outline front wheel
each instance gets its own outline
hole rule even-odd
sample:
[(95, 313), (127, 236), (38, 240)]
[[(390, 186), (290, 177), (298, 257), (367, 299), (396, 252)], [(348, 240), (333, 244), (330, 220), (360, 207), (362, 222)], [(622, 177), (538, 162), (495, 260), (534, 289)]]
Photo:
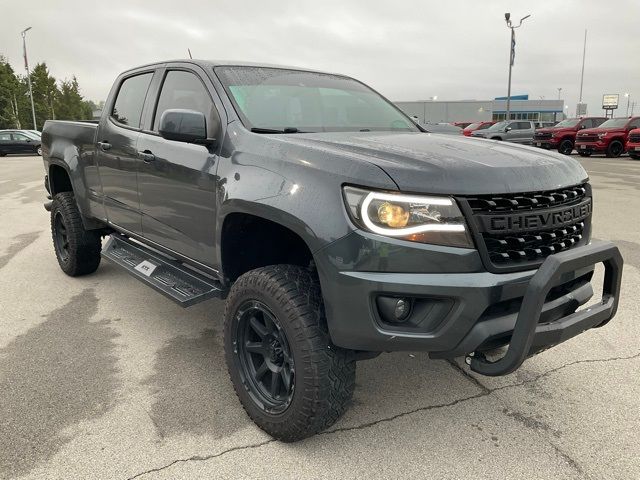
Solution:
[(315, 274), (301, 267), (290, 265), (274, 265), (253, 270), (242, 275), (232, 287), (225, 307), (225, 356), (229, 374), (238, 398), (249, 416), (257, 425), (276, 439), (288, 442), (296, 441), (312, 435), (332, 425), (346, 409), (354, 391), (355, 379), (355, 360), (352, 352), (332, 345), (328, 334), (319, 283)]
[(621, 141), (615, 140), (614, 139), (609, 145), (606, 151), (606, 156), (610, 158), (612, 158), (619, 157), (624, 151), (624, 146)]
[(564, 139), (560, 144), (558, 148), (558, 152), (565, 155), (569, 155), (572, 153), (574, 146), (573, 142), (569, 139)]
[(51, 211), (51, 228), (55, 253), (60, 267), (68, 276), (79, 276), (93, 273), (98, 267), (100, 262), (101, 238), (98, 232), (85, 230), (74, 196), (73, 192), (62, 192), (54, 196)]

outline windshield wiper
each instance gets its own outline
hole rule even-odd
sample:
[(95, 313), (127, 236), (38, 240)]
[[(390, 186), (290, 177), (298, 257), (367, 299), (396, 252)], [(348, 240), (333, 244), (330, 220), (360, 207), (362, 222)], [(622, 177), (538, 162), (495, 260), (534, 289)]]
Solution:
[(253, 127), (252, 129), (251, 127), (251, 132), (256, 133), (277, 133), (281, 134), (292, 133), (306, 133), (299, 130), (295, 127), (286, 127), (283, 129), (274, 129), (257, 127)]

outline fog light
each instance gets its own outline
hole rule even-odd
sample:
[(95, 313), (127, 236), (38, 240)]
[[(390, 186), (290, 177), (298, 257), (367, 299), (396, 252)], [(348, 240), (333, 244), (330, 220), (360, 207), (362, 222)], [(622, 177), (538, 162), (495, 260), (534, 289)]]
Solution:
[(410, 302), (402, 298), (397, 300), (394, 311), (394, 314), (397, 321), (403, 321), (408, 315), (410, 311)]
[(381, 296), (377, 298), (378, 310), (383, 321), (390, 323), (403, 323), (409, 318), (412, 310), (412, 301), (410, 298), (398, 297), (391, 297)]

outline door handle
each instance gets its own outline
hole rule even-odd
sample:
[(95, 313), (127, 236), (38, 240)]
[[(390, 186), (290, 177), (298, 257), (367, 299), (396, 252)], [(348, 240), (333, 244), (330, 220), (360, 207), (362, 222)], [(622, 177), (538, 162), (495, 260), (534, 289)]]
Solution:
[(104, 151), (106, 151), (110, 149), (112, 145), (109, 143), (105, 141), (101, 141), (103, 142), (98, 142), (98, 146)]
[(138, 157), (144, 161), (145, 163), (149, 163), (155, 160), (155, 155), (148, 150), (144, 150), (146, 151), (139, 151), (138, 153)]

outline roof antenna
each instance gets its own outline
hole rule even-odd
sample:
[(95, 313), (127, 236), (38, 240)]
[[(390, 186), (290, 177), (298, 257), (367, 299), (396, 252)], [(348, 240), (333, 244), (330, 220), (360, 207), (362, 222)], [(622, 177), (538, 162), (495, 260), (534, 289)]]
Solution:
[(188, 47), (189, 58), (191, 59), (193, 58), (191, 52), (189, 48)]

